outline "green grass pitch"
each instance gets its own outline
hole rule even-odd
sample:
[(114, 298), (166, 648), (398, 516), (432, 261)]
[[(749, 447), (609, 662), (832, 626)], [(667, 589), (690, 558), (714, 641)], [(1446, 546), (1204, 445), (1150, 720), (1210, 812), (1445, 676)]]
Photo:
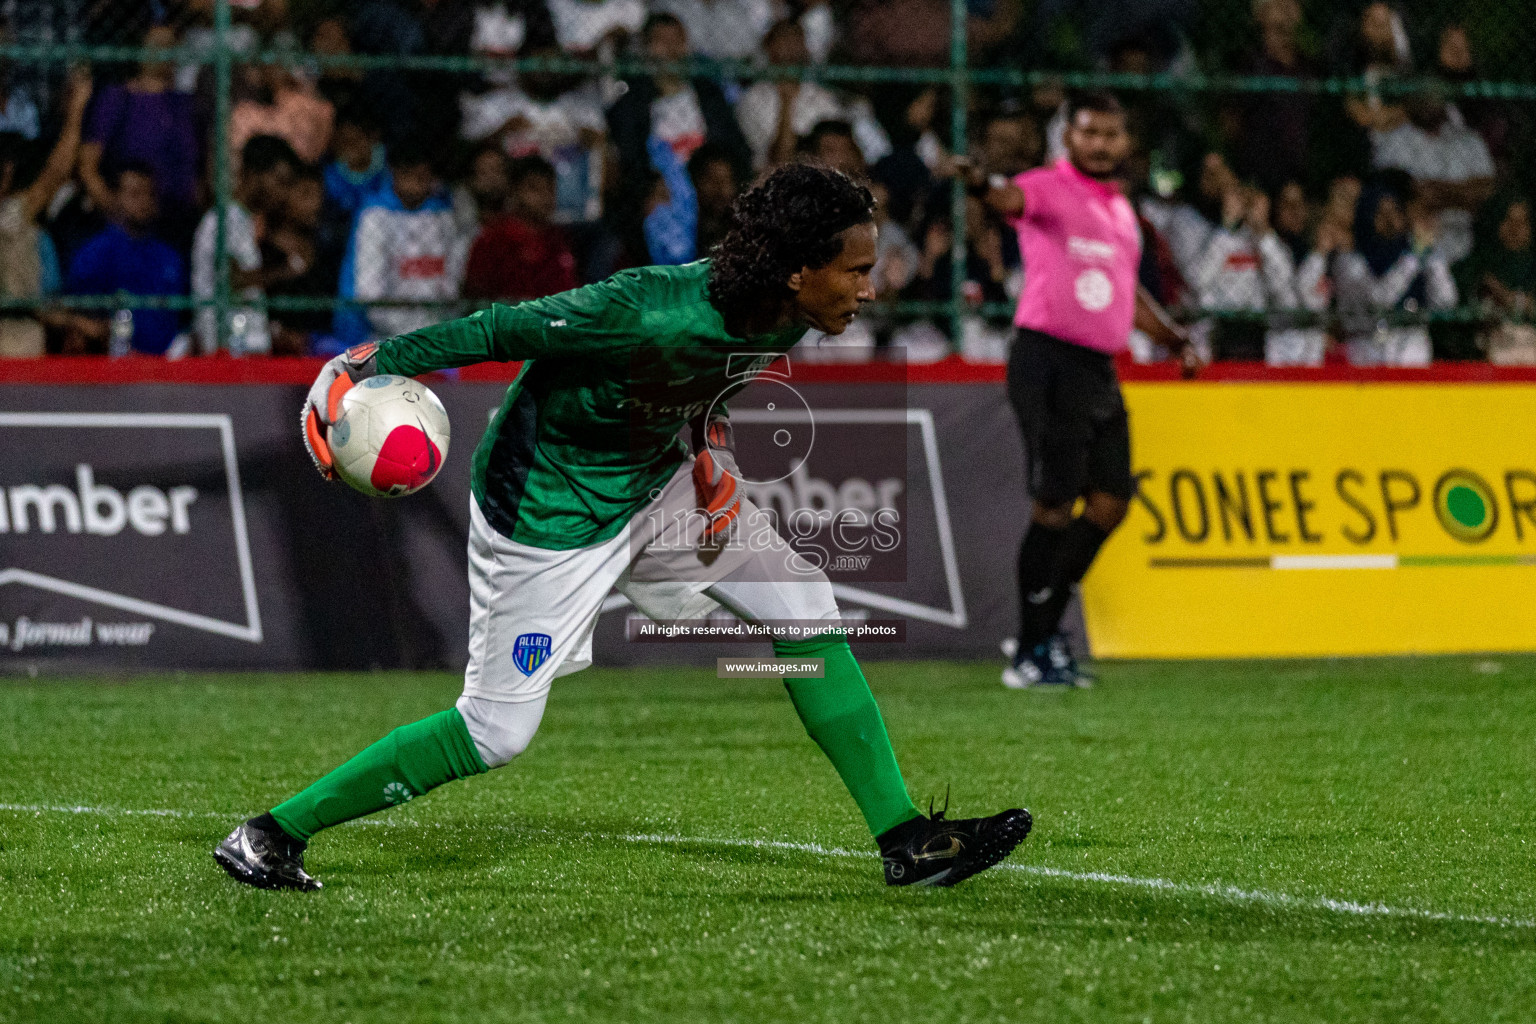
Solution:
[(923, 805), (949, 787), (956, 816), (1028, 805), (1037, 830), (1004, 866), (953, 890), (886, 890), (857, 812), (772, 681), (719, 681), (707, 670), (592, 671), (558, 681), (540, 737), (514, 765), (317, 838), (308, 865), (327, 885), (319, 894), (264, 893), (239, 887), (215, 868), (209, 849), (234, 823), (289, 794), (394, 726), (449, 705), (459, 683), (446, 675), (192, 677), (125, 682), (37, 681), (0, 684), (0, 1021), (93, 1021), (899, 1021), (1532, 1021), (1536, 1004), (1536, 660), (1453, 658), (1329, 663), (1109, 664), (1093, 691), (1015, 693), (998, 687), (993, 664), (874, 664), (868, 667), (911, 789)]

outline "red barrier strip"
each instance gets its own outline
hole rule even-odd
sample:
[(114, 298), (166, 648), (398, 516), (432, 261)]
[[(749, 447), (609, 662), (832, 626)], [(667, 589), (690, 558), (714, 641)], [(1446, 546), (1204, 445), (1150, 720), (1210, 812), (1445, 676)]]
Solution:
[[(0, 384), (79, 386), (141, 384), (189, 384), (212, 385), (272, 384), (308, 386), (325, 361), (306, 358), (233, 358), (221, 355), (170, 361), (149, 357), (131, 357), (113, 360), (100, 357), (50, 357), (34, 359), (0, 359)], [(1211, 382), (1338, 382), (1343, 383), (1536, 382), (1536, 367), (1499, 367), (1477, 362), (1445, 362), (1425, 368), (1359, 368), (1340, 364), (1317, 368), (1269, 367), (1259, 362), (1216, 363), (1203, 371), (1199, 380)], [(792, 382), (819, 383), (999, 384), (1006, 378), (1003, 365), (968, 363), (955, 356), (935, 363), (919, 364), (794, 362), (788, 379)], [(1171, 363), (1138, 365), (1123, 357), (1117, 364), (1122, 380), (1140, 382), (1175, 382), (1180, 380), (1177, 367)], [(510, 383), (520, 363), (487, 363), (461, 369), (452, 375), (465, 382)]]

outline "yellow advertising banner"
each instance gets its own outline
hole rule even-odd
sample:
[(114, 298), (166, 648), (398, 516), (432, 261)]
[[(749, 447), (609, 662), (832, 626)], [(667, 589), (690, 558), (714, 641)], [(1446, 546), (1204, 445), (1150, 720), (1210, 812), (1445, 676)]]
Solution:
[(1108, 542), (1083, 586), (1084, 607), (1091, 647), (1101, 657), (1206, 657), (1313, 656), (1536, 650), (1536, 384), (1377, 383), (1130, 383), (1125, 386), (1140, 491), (1125, 522)]

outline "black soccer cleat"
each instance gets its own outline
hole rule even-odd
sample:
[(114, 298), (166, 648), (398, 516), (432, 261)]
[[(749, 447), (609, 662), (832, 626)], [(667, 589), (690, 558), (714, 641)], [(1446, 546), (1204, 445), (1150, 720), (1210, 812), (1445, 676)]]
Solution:
[(1016, 638), (1006, 638), (1000, 646), (1008, 661), (1002, 672), (1002, 681), (1005, 687), (1017, 689), (1045, 686), (1091, 687), (1095, 678), (1093, 674), (1081, 668), (1072, 653), (1069, 640), (1065, 634), (1057, 633), (1029, 649), (1021, 649)]
[(1028, 810), (1012, 809), (987, 818), (946, 820), (943, 811), (916, 818), (884, 833), (877, 840), (880, 846), (886, 883), (893, 886), (916, 885), (949, 887), (1001, 862), (1028, 834), (1033, 823)]
[(310, 891), (322, 889), (322, 883), (305, 872), (303, 865), (303, 853), (307, 844), (289, 836), (280, 829), (264, 828), (257, 824), (260, 819), (252, 819), (239, 826), (214, 849), (213, 858), (235, 880), (262, 889), (291, 889)]
[(1059, 671), (1065, 683), (1080, 688), (1091, 688), (1096, 677), (1090, 672), (1081, 667), (1072, 651), (1069, 638), (1064, 632), (1057, 632), (1046, 641), (1052, 665)]

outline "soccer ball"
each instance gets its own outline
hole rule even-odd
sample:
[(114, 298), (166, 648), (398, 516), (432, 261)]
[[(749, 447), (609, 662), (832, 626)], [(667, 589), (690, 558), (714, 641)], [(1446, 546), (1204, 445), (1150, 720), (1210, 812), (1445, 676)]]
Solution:
[(337, 421), (329, 428), (328, 439), (338, 476), (355, 489), (370, 496), (397, 497), (412, 493), (427, 485), (441, 468), (449, 447), (450, 423), (442, 403), (426, 386), (413, 379), (392, 375), (379, 375), (363, 380), (343, 394)]

